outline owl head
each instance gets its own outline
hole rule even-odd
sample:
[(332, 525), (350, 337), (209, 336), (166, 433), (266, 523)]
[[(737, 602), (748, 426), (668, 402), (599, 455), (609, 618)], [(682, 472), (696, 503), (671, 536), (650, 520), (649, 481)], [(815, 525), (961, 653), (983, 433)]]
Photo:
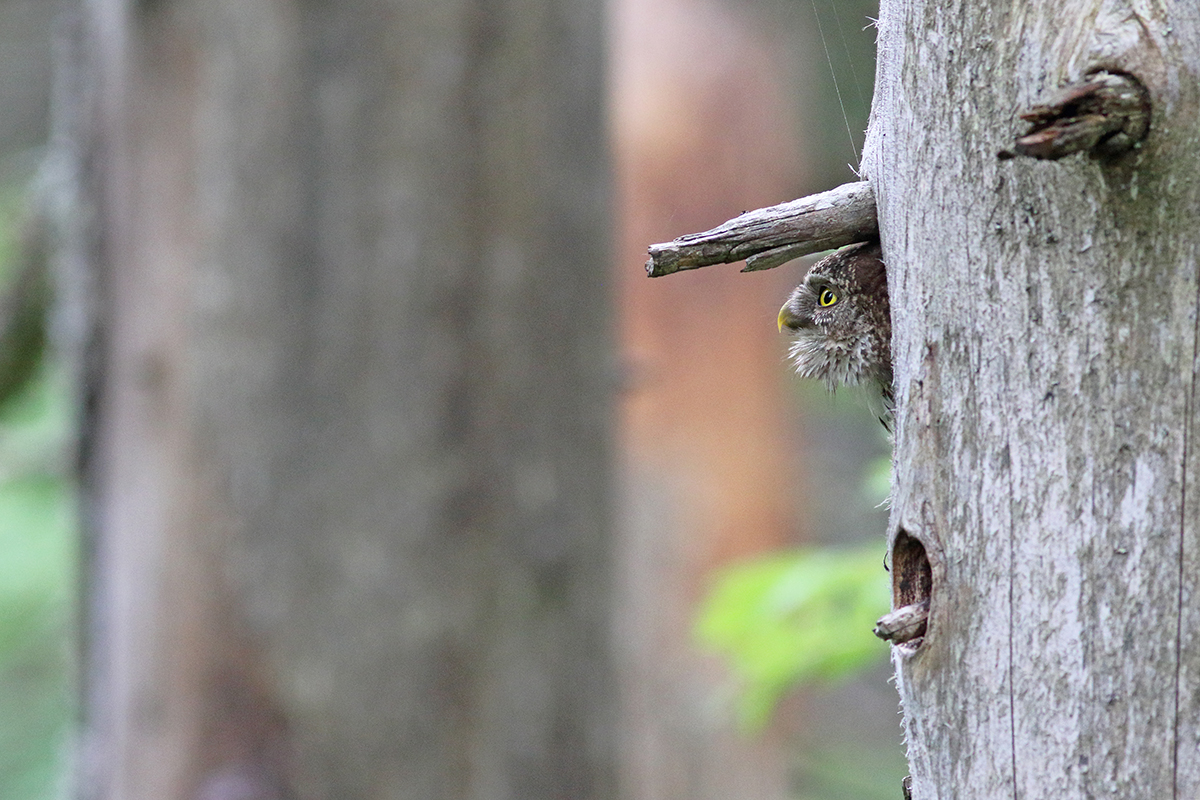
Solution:
[(816, 263), (780, 310), (778, 320), (780, 332), (786, 330), (794, 338), (788, 354), (800, 376), (825, 381), (831, 390), (840, 385), (868, 384), (878, 388), (886, 403), (890, 403), (892, 378), (890, 309), (885, 268), (879, 242), (868, 242), (844, 248)]

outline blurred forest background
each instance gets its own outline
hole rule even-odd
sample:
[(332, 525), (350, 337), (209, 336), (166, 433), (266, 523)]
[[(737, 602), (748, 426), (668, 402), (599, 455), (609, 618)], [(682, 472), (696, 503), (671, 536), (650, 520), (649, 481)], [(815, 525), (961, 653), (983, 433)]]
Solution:
[[(853, 179), (872, 90), (875, 3), (857, 0), (609, 0), (605, 19), (582, 2), (480, 2), (470, 36), (458, 37), (440, 4), (347, 2), (338, 9), (200, 0), (77, 3), (70, 0), (0, 0), (0, 277), (10, 295), (31, 263), (54, 263), (60, 306), (48, 316), (51, 346), (28, 380), (0, 404), (0, 800), (82, 797), (282, 798), (254, 782), (294, 758), (274, 752), (281, 740), (310, 755), (359, 733), (368, 744), (304, 767), (300, 796), (400, 796), (380, 787), (429, 785), (428, 796), (467, 796), (395, 765), (386, 777), (353, 779), (442, 742), (471, 744), (426, 775), (512, 773), (493, 787), (463, 778), (475, 796), (604, 796), (636, 798), (896, 798), (905, 766), (885, 647), (869, 634), (889, 595), (883, 562), (889, 444), (865, 406), (790, 378), (774, 315), (812, 259), (749, 276), (721, 266), (649, 282), (642, 269), (646, 245)], [(443, 98), (458, 48), (483, 51), (457, 109)], [(258, 263), (315, 252), (295, 282)], [(458, 240), (429, 221), (458, 214), (479, 229)], [(329, 196), (313, 198), (287, 170), (323, 174)], [(435, 638), (452, 631), (433, 656), (407, 651), (404, 637)], [(445, 428), (415, 460), (407, 443), (431, 424)], [(182, 778), (157, 777), (122, 764), (137, 755)], [(452, 387), (431, 401), (412, 388), (426, 378)], [(104, 336), (80, 332), (79, 307), (92, 310)], [(506, 720), (517, 708), (549, 708), (549, 719)], [(166, 343), (154, 357), (129, 367), (158, 332)], [(291, 118), (286, 99), (308, 93), (313, 107)], [(399, 130), (409, 144), (394, 146), (365, 125)], [(420, 119), (450, 114), (446, 135)], [(538, 778), (540, 760), (556, 762), (557, 777)], [(281, 69), (299, 51), (309, 72)], [(273, 304), (303, 309), (270, 322)], [(438, 333), (474, 327), (464, 344)], [(111, 107), (114, 74), (130, 81)], [(70, 264), (93, 261), (84, 284)], [(423, 153), (439, 137), (450, 152)], [(561, 70), (561, 85), (534, 70)], [(47, 241), (68, 254), (45, 259)]]

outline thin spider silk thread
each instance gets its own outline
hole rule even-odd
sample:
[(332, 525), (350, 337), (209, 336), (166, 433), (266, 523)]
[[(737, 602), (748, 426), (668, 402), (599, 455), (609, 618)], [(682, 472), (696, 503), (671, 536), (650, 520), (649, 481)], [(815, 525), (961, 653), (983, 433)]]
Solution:
[(860, 161), (843, 99), (837, 79), (818, 10), (815, 0), (811, 1), (819, 33), (828, 64), (830, 68), (835, 90), (856, 164)]
[(836, 9), (836, 5), (832, 5), (833, 14), (838, 28), (839, 34), (851, 73), (858, 98), (862, 107), (867, 107), (868, 105), (862, 90), (862, 83), (857, 73), (855, 66), (855, 62), (849, 46), (839, 14)]

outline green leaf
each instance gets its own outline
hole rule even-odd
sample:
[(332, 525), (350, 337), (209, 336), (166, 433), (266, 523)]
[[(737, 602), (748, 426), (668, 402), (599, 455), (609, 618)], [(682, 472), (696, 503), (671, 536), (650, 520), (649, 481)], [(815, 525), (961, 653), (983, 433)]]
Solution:
[(71, 486), (60, 474), (70, 430), (71, 410), (64, 376), (45, 369), (2, 409), (0, 416), (0, 800), (32, 800), (60, 796), (73, 708), (72, 683), (73, 598), (76, 579), (76, 524)]
[(753, 559), (722, 569), (701, 607), (695, 633), (702, 643), (726, 657), (741, 685), (738, 710), (741, 723), (748, 728), (762, 727), (785, 692), (804, 683), (841, 680), (886, 659), (888, 650), (871, 632), (875, 621), (889, 609), (890, 593), (879, 547), (853, 550), (807, 549)]

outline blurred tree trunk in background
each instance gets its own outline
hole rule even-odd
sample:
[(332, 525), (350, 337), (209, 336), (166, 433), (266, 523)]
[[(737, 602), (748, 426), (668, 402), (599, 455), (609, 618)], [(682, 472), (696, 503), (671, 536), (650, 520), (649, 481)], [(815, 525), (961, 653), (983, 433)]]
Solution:
[(610, 302), (601, 4), (588, 0), (139, 0), (90, 0), (79, 8), (83, 42), (68, 126), (74, 130), (80, 192), (70, 262), (85, 261), (94, 282), (83, 487), (90, 549), (81, 797), (160, 800), (258, 798), (605, 798), (614, 796), (614, 687), (610, 651)]
[[(5, 114), (0, 115), (0, 182), (27, 179), (22, 168), (29, 169), (31, 165), (26, 163), (12, 164), (13, 156), (45, 145), (48, 123), (47, 103), (52, 77), (51, 59), (47, 47), (47, 31), (60, 3), (44, 0), (0, 0), (0, 62), (4, 69), (2, 96)], [(18, 156), (18, 162), (26, 162), (25, 158)]]

